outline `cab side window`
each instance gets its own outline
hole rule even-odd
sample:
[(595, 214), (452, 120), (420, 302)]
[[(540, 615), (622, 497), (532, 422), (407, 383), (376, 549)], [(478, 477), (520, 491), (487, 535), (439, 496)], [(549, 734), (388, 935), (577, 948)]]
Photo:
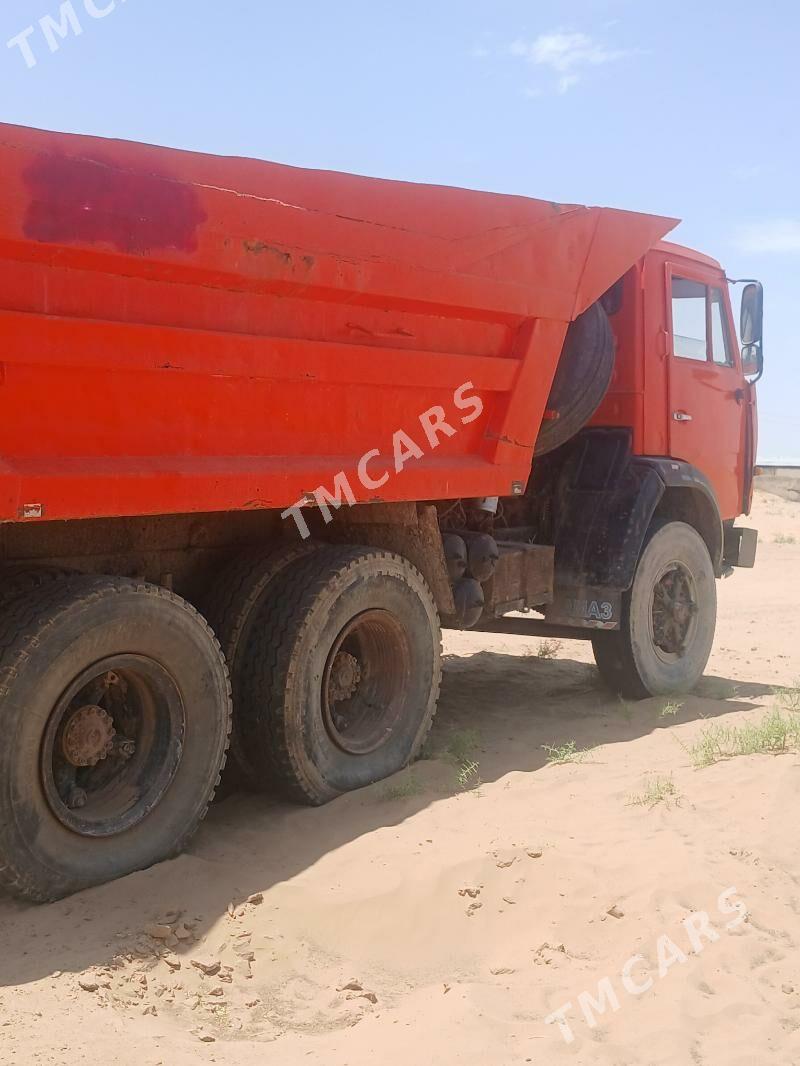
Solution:
[(705, 285), (691, 280), (673, 276), (672, 281), (672, 313), (673, 349), (675, 356), (706, 362), (708, 357), (707, 328), (707, 313), (706, 308), (707, 290)]
[(693, 280), (672, 276), (672, 316), (673, 350), (675, 356), (698, 361), (713, 361), (716, 365), (733, 366), (732, 349), (722, 290)]
[(722, 293), (719, 288), (710, 288), (712, 343), (712, 357), (715, 364), (729, 366), (733, 365), (731, 341), (730, 340)]

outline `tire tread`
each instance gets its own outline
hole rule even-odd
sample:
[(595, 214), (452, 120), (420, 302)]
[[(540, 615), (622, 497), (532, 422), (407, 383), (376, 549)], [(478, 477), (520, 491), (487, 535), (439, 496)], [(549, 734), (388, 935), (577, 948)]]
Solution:
[(241, 647), (245, 632), (269, 586), (279, 580), (284, 570), (294, 567), (297, 562), (319, 550), (321, 546), (317, 541), (290, 542), (271, 551), (262, 548), (252, 549), (236, 557), (217, 577), (203, 606), (204, 613), (220, 643), (229, 670), (234, 710), (230, 752), (231, 760), (247, 787), (259, 791), (263, 786), (262, 776), (253, 765), (246, 746), (240, 737), (238, 707), (241, 699), (243, 666), (245, 649)]
[[(318, 805), (324, 801), (293, 758), (282, 712), (285, 692), (305, 665), (297, 661), (296, 648), (313, 614), (316, 602), (333, 581), (342, 577), (358, 563), (370, 560), (378, 564), (387, 558), (409, 570), (434, 599), (421, 573), (405, 558), (394, 553), (368, 547), (324, 547), (293, 566), (271, 598), (259, 620), (260, 654), (250, 656), (244, 667), (247, 675), (243, 686), (248, 698), (244, 710), (262, 741), (259, 752), (269, 768), (269, 775), (287, 798), (306, 804)], [(441, 659), (437, 656), (432, 688), (434, 695), (434, 711), (423, 738), (418, 738), (417, 749), (421, 748), (432, 726), (441, 685)], [(441, 651), (441, 628), (435, 636)]]

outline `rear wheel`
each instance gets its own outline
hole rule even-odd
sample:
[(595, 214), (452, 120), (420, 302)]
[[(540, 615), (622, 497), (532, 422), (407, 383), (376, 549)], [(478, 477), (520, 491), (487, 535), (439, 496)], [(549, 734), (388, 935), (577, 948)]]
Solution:
[(224, 763), (230, 725), (230, 690), (225, 662), (209, 627), (187, 603), (165, 589), (120, 578), (78, 577), (55, 582), (9, 605), (0, 622), (0, 727), (5, 741), (0, 746), (0, 885), (34, 900), (50, 900), (148, 866), (183, 849), (209, 806)]
[(615, 691), (629, 698), (686, 693), (694, 687), (705, 669), (713, 642), (716, 620), (716, 583), (710, 556), (706, 544), (694, 528), (682, 522), (668, 522), (653, 529), (639, 560), (633, 585), (624, 598), (620, 631), (596, 633), (592, 641), (596, 663), (605, 682)]
[(385, 551), (354, 547), (326, 548), (290, 568), (275, 589), (253, 629), (239, 714), (241, 735), (252, 757), (284, 794), (301, 802), (318, 804), (392, 774), (417, 756), (433, 722), (441, 678), (440, 628), (435, 604), (423, 577), (406, 559)]
[(225, 778), (225, 788), (230, 789), (241, 783), (253, 790), (263, 790), (268, 784), (264, 777), (264, 771), (242, 736), (238, 709), (242, 701), (242, 678), (254, 622), (262, 605), (272, 593), (278, 580), (291, 565), (319, 549), (320, 544), (306, 541), (286, 544), (272, 551), (257, 551), (240, 556), (219, 574), (208, 599), (201, 608), (218, 638), (230, 672), (234, 712), (229, 765)]

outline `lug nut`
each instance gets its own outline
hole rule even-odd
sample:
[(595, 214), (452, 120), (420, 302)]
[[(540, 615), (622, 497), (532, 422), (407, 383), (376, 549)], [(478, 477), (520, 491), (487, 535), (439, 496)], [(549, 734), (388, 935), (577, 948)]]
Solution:
[(87, 794), (83, 789), (75, 788), (71, 792), (68, 801), (68, 805), (70, 809), (80, 809), (86, 806), (87, 800)]

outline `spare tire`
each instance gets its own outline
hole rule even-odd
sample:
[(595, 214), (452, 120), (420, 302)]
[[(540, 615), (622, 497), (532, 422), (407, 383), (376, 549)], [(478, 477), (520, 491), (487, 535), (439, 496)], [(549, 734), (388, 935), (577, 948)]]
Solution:
[(569, 325), (547, 404), (547, 416), (543, 421), (537, 440), (534, 453), (537, 457), (551, 452), (572, 438), (590, 419), (601, 403), (608, 389), (614, 368), (615, 342), (608, 315), (598, 300)]

